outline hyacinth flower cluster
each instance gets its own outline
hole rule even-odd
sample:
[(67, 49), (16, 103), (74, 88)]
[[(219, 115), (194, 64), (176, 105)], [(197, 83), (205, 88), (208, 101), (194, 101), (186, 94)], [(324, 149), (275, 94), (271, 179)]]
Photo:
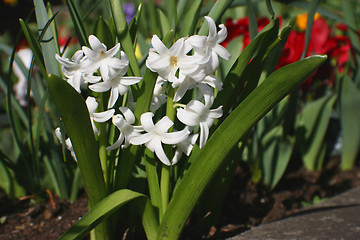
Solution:
[[(214, 90), (218, 91), (222, 90), (222, 81), (214, 75), (219, 66), (219, 57), (229, 61), (230, 53), (220, 44), (227, 38), (227, 29), (223, 24), (219, 25), (219, 32), (213, 19), (207, 16), (205, 18), (209, 27), (209, 32), (208, 36), (195, 35), (179, 39), (168, 49), (156, 34), (151, 38), (151, 46), (146, 63), (147, 68), (158, 74), (149, 111), (142, 114), (140, 118), (141, 125), (135, 126), (135, 117), (131, 109), (136, 103), (131, 104), (131, 97), (126, 106), (121, 106), (118, 114), (114, 107), (119, 97), (130, 91), (130, 86), (139, 83), (142, 79), (141, 77), (125, 76), (127, 72), (129, 63), (127, 56), (120, 48), (119, 43), (109, 50), (95, 35), (89, 36), (90, 48), (84, 46), (73, 55), (71, 60), (57, 55), (56, 58), (62, 66), (62, 70), (67, 82), (80, 93), (82, 89), (87, 88), (96, 93), (111, 92), (107, 105), (107, 111), (97, 112), (98, 103), (94, 97), (89, 96), (86, 101), (93, 128), (94, 134), (101, 134), (94, 122), (105, 122), (111, 120), (119, 131), (119, 136), (115, 143), (105, 149), (111, 151), (120, 148), (126, 148), (131, 145), (144, 145), (157, 156), (162, 163), (169, 166), (177, 163), (183, 154), (189, 156), (196, 141), (201, 148), (205, 145), (209, 136), (209, 130), (215, 119), (222, 117), (222, 106), (212, 109), (215, 96)], [(169, 116), (164, 116), (155, 123), (153, 119), (157, 110), (168, 101), (167, 88), (172, 88), (173, 95), (171, 96), (173, 107), (177, 107), (173, 122)], [(185, 94), (191, 89), (197, 89), (195, 98), (183, 104)], [(171, 160), (164, 150), (163, 144), (171, 145), (175, 150)], [(66, 147), (72, 152), (72, 156), (76, 158), (69, 139), (66, 139)], [(175, 126), (182, 126), (182, 130), (172, 129), (176, 120), (179, 124)], [(57, 128), (56, 134), (61, 141), (61, 135)]]

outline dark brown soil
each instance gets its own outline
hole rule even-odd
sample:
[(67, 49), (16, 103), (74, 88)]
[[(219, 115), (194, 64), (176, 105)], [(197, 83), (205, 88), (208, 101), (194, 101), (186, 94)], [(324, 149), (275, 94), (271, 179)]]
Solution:
[[(360, 167), (356, 166), (352, 170), (341, 172), (338, 167), (339, 159), (333, 159), (326, 164), (322, 173), (311, 173), (306, 171), (301, 167), (289, 167), (287, 172), (274, 191), (270, 192), (267, 187), (260, 184), (254, 184), (250, 179), (249, 169), (244, 165), (239, 166), (231, 187), (226, 198), (218, 223), (207, 232), (201, 234), (203, 239), (225, 239), (245, 231), (250, 227), (276, 220), (297, 212), (307, 203), (313, 203), (314, 199), (326, 199), (355, 187), (360, 187)], [(2, 223), (0, 227), (0, 240), (23, 239), (56, 239), (81, 217), (86, 213), (87, 209), (86, 197), (83, 193), (76, 202), (72, 203), (54, 197), (54, 201), (32, 204), (30, 200), (8, 201), (4, 195), (0, 195), (0, 215)], [(196, 234), (195, 239), (199, 239), (200, 235)]]

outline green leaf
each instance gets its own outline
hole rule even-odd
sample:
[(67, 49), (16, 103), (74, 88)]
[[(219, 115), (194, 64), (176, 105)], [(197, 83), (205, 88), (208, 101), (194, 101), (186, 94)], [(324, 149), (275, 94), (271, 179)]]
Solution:
[(73, 0), (65, 0), (65, 2), (67, 6), (74, 25), (75, 30), (77, 34), (78, 39), (81, 46), (89, 46), (87, 34), (81, 18), (78, 10), (76, 5)]
[(307, 20), (306, 28), (305, 33), (305, 46), (304, 50), (302, 54), (302, 58), (306, 57), (308, 50), (309, 45), (310, 43), (310, 39), (312, 31), (313, 21), (314, 23), (314, 18), (316, 11), (317, 8), (320, 2), (320, 0), (312, 0), (309, 5)]
[(314, 72), (317, 67), (325, 61), (326, 56), (314, 56), (286, 66), (274, 72), (247, 97), (225, 120), (216, 130), (209, 139), (207, 143), (199, 153), (190, 157), (192, 164), (175, 190), (172, 198), (165, 214), (162, 220), (158, 234), (158, 239), (178, 239), (183, 228), (194, 207), (203, 192), (216, 174), (220, 166), (226, 162), (228, 154), (231, 150), (246, 133), (272, 108), (284, 97), (301, 83), (305, 79), (309, 77)]
[(46, 27), (49, 21), (49, 17), (48, 17), (46, 8), (43, 0), (34, 0), (34, 3), (36, 16), (38, 28), (42, 31), (45, 31), (41, 40), (41, 46), (44, 60), (46, 69), (48, 74), (51, 74), (60, 75), (60, 70), (59, 63), (56, 61), (55, 56), (56, 52), (57, 54), (57, 48), (51, 28), (52, 27)]
[(102, 18), (100, 15), (95, 25), (94, 33), (99, 40), (106, 45), (108, 49), (112, 48), (114, 45), (114, 40), (111, 32), (109, 27)]
[(325, 96), (317, 100), (308, 103), (300, 114), (297, 126), (298, 144), (296, 145), (301, 146), (301, 150), (303, 154), (303, 159), (305, 166), (308, 170), (312, 171), (316, 170), (317, 162), (320, 161), (319, 156), (325, 136), (328, 124), (330, 119), (333, 106), (337, 97), (336, 95), (331, 95), (329, 96)]
[(156, 9), (157, 11), (157, 15), (159, 19), (160, 24), (159, 26), (161, 30), (161, 31), (165, 37), (165, 33), (169, 33), (167, 32), (171, 31), (171, 26), (168, 18), (165, 14), (161, 9)]
[(219, 92), (216, 98), (214, 103), (214, 107), (217, 107), (221, 105), (225, 105), (223, 110), (225, 117), (229, 111), (231, 106), (230, 102), (233, 102), (234, 94), (241, 89), (243, 84), (246, 80), (245, 77), (241, 78), (250, 61), (255, 55), (259, 48), (265, 48), (265, 50), (259, 51), (259, 54), (264, 52), (269, 45), (276, 39), (278, 32), (278, 25), (275, 20), (269, 23), (242, 52), (239, 57), (231, 68), (224, 81), (223, 90)]
[(341, 86), (340, 102), (341, 112), (342, 141), (342, 147), (343, 145), (341, 160), (341, 166), (342, 170), (346, 170), (351, 169), (354, 165), (360, 146), (360, 124), (359, 126), (360, 118), (360, 91), (355, 84), (349, 77), (345, 77), (342, 81)]
[(87, 234), (102, 221), (108, 217), (121, 207), (127, 203), (136, 200), (140, 199), (143, 201), (138, 202), (139, 206), (138, 208), (140, 216), (142, 216), (142, 220), (145, 221), (144, 226), (148, 239), (155, 239), (157, 226), (157, 222), (154, 216), (151, 205), (147, 204), (147, 198), (145, 195), (127, 189), (123, 189), (115, 192), (106, 197), (95, 206), (84, 216), (76, 223), (63, 235), (58, 240), (71, 240), (82, 239)]
[(261, 144), (261, 155), (260, 153), (262, 164), (263, 182), (269, 185), (273, 190), (283, 175), (285, 171), (290, 160), (295, 140), (293, 137), (287, 136), (283, 138), (283, 126), (277, 126), (269, 131), (264, 137), (259, 137)]
[[(66, 81), (55, 75), (50, 74), (47, 80), (48, 86), (52, 100), (53, 100), (64, 124), (66, 132), (71, 140), (72, 144), (82, 176), (85, 190), (87, 194), (90, 209), (94, 206), (107, 195), (107, 189), (101, 167), (98, 148), (93, 131), (88, 110), (85, 102), (81, 95), (69, 84)], [(95, 235), (105, 240), (110, 234), (105, 223), (95, 230)]]
[(85, 189), (87, 193), (90, 207), (94, 206), (98, 202), (106, 196), (106, 190), (100, 164), (98, 149), (97, 143), (96, 143), (87, 107), (85, 102), (81, 95), (70, 85), (64, 80), (54, 75), (49, 75), (48, 84), (51, 98), (54, 102), (60, 115), (66, 129), (66, 132), (70, 138), (75, 151), (78, 163), (84, 182)]
[(252, 4), (251, 0), (245, 0), (247, 7), (247, 12), (249, 19), (249, 29), (250, 39), (254, 39), (258, 32), (257, 20), (255, 11), (253, 3)]
[(203, 0), (193, 0), (195, 1), (191, 1), (191, 3), (184, 16), (182, 19), (180, 28), (179, 33), (179, 37), (185, 37), (194, 34), (197, 25), (197, 21), (194, 19), (198, 19), (202, 3), (203, 3)]
[(25, 36), (33, 53), (35, 60), (38, 65), (43, 76), (47, 76), (47, 72), (46, 70), (44, 61), (40, 45), (36, 38), (31, 31), (24, 21), (21, 19), (20, 18), (20, 23)]
[[(217, 0), (211, 9), (208, 15), (210, 17), (216, 22), (223, 16), (224, 12), (228, 9), (231, 4), (233, 0), (219, 0), (218, 2)], [(207, 22), (204, 22), (201, 27), (198, 33), (200, 35), (205, 35), (208, 31), (208, 27)]]

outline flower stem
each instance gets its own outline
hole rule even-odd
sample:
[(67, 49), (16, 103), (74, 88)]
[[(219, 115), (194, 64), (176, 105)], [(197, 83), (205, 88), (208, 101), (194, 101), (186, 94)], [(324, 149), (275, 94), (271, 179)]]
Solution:
[(165, 214), (165, 212), (169, 202), (170, 188), (170, 167), (163, 164), (162, 165), (161, 174), (161, 178), (160, 189), (161, 193), (162, 211), (161, 215)]
[[(169, 201), (170, 193), (170, 167), (163, 164), (162, 163), (161, 174), (161, 179), (160, 186), (162, 205), (162, 213), (160, 214), (164, 214), (168, 205)], [(173, 105), (174, 89), (170, 86), (169, 85), (167, 97), (167, 103), (166, 114), (174, 123), (175, 114), (174, 103)], [(165, 150), (168, 156), (172, 156), (172, 150), (171, 146), (166, 146)], [(169, 132), (173, 132), (173, 127), (169, 128)]]
[[(106, 123), (99, 123), (99, 128), (100, 132), (99, 139), (99, 155), (103, 173), (105, 184), (108, 190), (109, 184), (109, 177), (108, 173), (109, 173), (108, 169), (107, 154), (106, 148), (107, 144), (107, 135)], [(99, 110), (100, 112), (104, 111), (104, 97), (102, 93), (99, 96)]]

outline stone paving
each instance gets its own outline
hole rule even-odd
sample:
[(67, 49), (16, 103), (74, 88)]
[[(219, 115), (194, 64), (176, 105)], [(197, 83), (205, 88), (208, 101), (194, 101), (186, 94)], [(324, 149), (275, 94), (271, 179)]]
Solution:
[(311, 207), (305, 209), (296, 214), (290, 216), (286, 218), (270, 223), (251, 228), (251, 229), (237, 236), (233, 237), (227, 240), (281, 240), (285, 239), (298, 240), (338, 240), (342, 239), (347, 240), (355, 240), (360, 239), (360, 188), (356, 188)]

